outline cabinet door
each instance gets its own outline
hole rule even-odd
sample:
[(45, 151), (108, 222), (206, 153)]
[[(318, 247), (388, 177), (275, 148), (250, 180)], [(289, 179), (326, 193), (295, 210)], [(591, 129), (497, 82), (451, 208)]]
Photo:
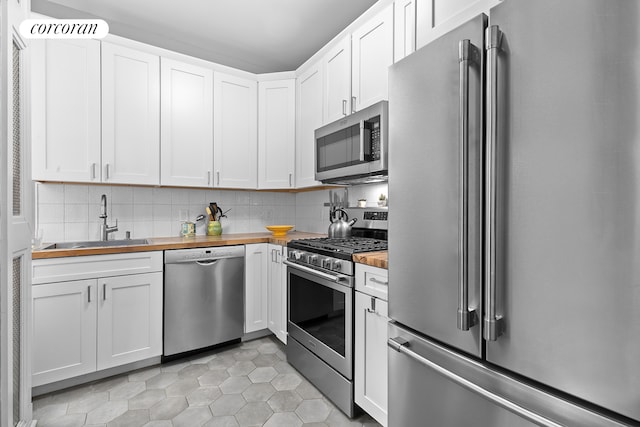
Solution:
[(396, 0), (394, 3), (394, 63), (413, 53), (416, 49), (416, 0)]
[(80, 40), (31, 40), (32, 76), (32, 175), (34, 180), (89, 182), (100, 182), (100, 42), (96, 40)]
[(270, 244), (268, 247), (269, 260), (268, 265), (268, 274), (269, 278), (268, 285), (268, 329), (281, 341), (286, 344), (287, 340), (286, 317), (287, 298), (286, 291), (286, 268), (282, 262), (286, 254), (286, 248), (279, 245), (274, 245)]
[(267, 296), (268, 268), (268, 244), (263, 243), (259, 244), (245, 245), (245, 333), (249, 333), (267, 328), (268, 304)]
[(297, 78), (297, 117), (296, 124), (297, 128), (296, 143), (296, 187), (300, 188), (321, 185), (315, 178), (315, 141), (314, 134), (315, 130), (323, 125), (323, 90), (322, 67), (320, 63), (313, 66)]
[(358, 111), (379, 101), (388, 99), (388, 67), (393, 64), (393, 3), (352, 33), (352, 111)]
[(354, 379), (355, 395), (355, 402), (381, 424), (386, 427), (387, 423), (388, 394), (387, 339), (388, 308), (387, 302), (359, 292), (355, 292), (355, 375)]
[(351, 36), (347, 35), (334, 48), (325, 54), (323, 59), (324, 75), (324, 122), (329, 123), (339, 119), (351, 113)]
[(481, 13), (489, 14), (489, 9), (494, 6), (500, 4), (501, 0), (414, 0), (416, 4), (416, 48), (418, 49), (468, 21)]
[(160, 165), (160, 80), (159, 57), (125, 47), (102, 42), (102, 150), (103, 182), (118, 183), (158, 185), (160, 181), (159, 173)]
[(287, 80), (268, 81), (259, 83), (258, 148), (258, 189), (275, 189), (292, 188), (294, 184), (295, 154), (295, 82), (292, 78)]
[(32, 287), (33, 350), (32, 369), (32, 385), (37, 386), (93, 372), (96, 370), (96, 326), (97, 294), (96, 279), (38, 285)]
[(113, 277), (98, 280), (98, 340), (97, 369), (100, 370), (161, 355), (162, 351), (162, 332), (163, 276), (161, 272)]
[(225, 188), (239, 188), (248, 189), (257, 188), (257, 81), (216, 72), (214, 76), (214, 146), (215, 186)]
[(208, 69), (168, 59), (162, 57), (161, 64), (162, 89), (161, 104), (161, 185), (168, 185), (198, 187), (210, 187), (213, 183), (213, 71)]

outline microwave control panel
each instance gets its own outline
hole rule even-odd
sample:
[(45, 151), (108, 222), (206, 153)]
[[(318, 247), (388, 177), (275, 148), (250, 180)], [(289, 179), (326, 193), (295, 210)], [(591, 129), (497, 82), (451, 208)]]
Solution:
[(371, 160), (380, 160), (381, 153), (380, 140), (380, 116), (378, 116), (370, 122), (371, 126), (371, 132), (370, 136), (371, 140)]

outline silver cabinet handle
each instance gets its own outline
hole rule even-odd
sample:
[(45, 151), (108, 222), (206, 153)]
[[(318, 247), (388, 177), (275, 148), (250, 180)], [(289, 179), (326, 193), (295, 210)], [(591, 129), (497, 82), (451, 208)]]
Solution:
[(376, 277), (370, 277), (368, 280), (372, 282), (377, 283), (383, 285), (388, 285), (388, 280), (384, 281), (384, 280), (377, 279)]
[(498, 57), (502, 36), (498, 26), (487, 27), (486, 41), (487, 59), (488, 63), (487, 72), (487, 91), (488, 97), (487, 104), (487, 126), (485, 159), (486, 163), (485, 172), (485, 192), (486, 196), (485, 213), (485, 226), (487, 233), (485, 250), (486, 254), (486, 273), (485, 302), (486, 310), (484, 318), (483, 337), (489, 341), (495, 341), (503, 333), (503, 317), (497, 315), (496, 303), (497, 299), (496, 266), (497, 248), (496, 249), (497, 235), (497, 143), (498, 89)]
[(352, 96), (351, 101), (351, 112), (354, 113), (356, 112), (356, 96)]
[(468, 225), (469, 195), (469, 103), (469, 70), (471, 62), (477, 62), (478, 50), (469, 39), (459, 41), (459, 65), (460, 81), (459, 95), (460, 99), (459, 106), (460, 110), (459, 117), (459, 167), (461, 175), (459, 181), (459, 257), (457, 325), (458, 329), (466, 331), (477, 324), (478, 318), (476, 310), (469, 310), (468, 254), (469, 250), (468, 237), (469, 229)]
[(292, 173), (289, 173), (289, 187), (290, 187), (294, 186), (292, 184)]
[(343, 116), (346, 116), (347, 114), (347, 110), (346, 112), (347, 106), (347, 101), (346, 99), (342, 101), (342, 112)]
[(106, 287), (107, 287), (106, 283), (103, 283), (103, 300), (107, 301), (105, 300), (107, 299), (106, 296)]
[(211, 184), (211, 171), (207, 171), (207, 186), (210, 186)]
[(88, 294), (88, 303), (92, 302), (91, 301), (91, 287), (90, 284), (87, 288)]
[(217, 180), (217, 184), (219, 187), (220, 183), (220, 173), (218, 170), (216, 173)]
[(96, 179), (96, 163), (92, 163), (90, 168), (91, 170), (91, 178), (92, 180)]
[(105, 165), (105, 180), (111, 179), (110, 178), (110, 165), (111, 164), (107, 163)]
[(561, 425), (556, 423), (506, 399), (450, 371), (415, 352), (410, 349), (410, 342), (400, 337), (388, 339), (387, 346), (396, 351), (409, 357), (422, 365), (435, 371), (439, 374), (470, 391), (478, 394), (489, 400), (495, 404), (520, 416), (538, 425), (550, 427), (561, 427)]

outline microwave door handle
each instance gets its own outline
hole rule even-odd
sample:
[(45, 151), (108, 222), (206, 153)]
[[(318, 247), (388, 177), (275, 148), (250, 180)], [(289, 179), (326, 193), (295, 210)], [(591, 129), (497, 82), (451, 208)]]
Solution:
[(359, 136), (359, 160), (362, 162), (366, 161), (365, 160), (365, 151), (364, 153), (365, 147), (365, 131), (364, 120), (361, 120), (359, 126), (360, 131)]

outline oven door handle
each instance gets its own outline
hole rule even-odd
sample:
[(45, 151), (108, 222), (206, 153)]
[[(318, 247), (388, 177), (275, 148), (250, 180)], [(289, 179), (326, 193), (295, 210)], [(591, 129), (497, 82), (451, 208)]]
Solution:
[(311, 274), (319, 276), (326, 280), (338, 283), (342, 280), (342, 276), (337, 276), (326, 273), (304, 266), (291, 262), (287, 260), (284, 260), (283, 263), (288, 266), (304, 271)]

